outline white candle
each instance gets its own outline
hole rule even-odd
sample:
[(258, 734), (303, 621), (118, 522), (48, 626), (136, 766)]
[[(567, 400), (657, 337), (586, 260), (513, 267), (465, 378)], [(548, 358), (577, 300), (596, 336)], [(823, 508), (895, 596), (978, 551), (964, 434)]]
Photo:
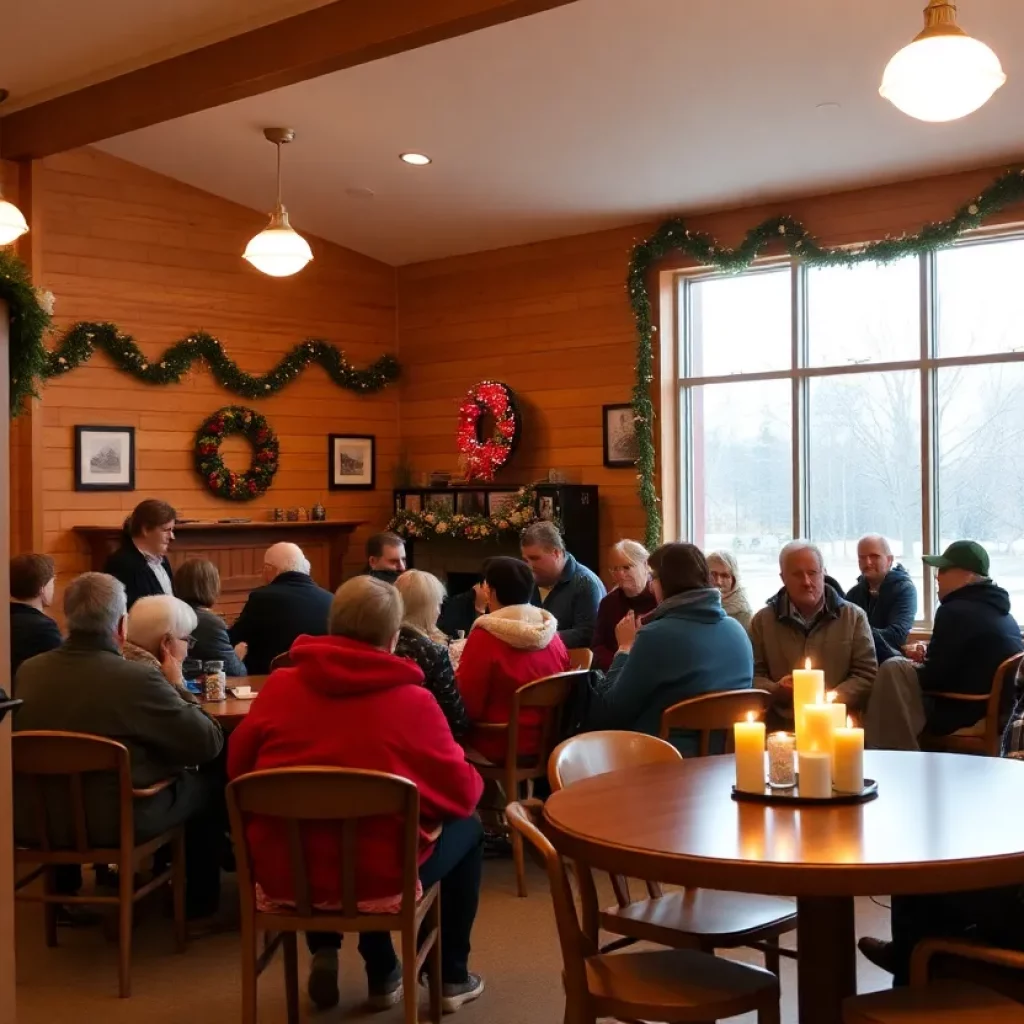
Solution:
[(839, 792), (856, 793), (862, 791), (864, 782), (863, 764), (864, 742), (864, 729), (853, 727), (852, 720), (848, 719), (845, 727), (834, 730), (833, 765), (834, 788)]
[(792, 674), (793, 682), (793, 701), (797, 750), (805, 749), (802, 737), (803, 727), (803, 710), (806, 705), (821, 703), (824, 699), (824, 691), (825, 687), (823, 671), (812, 669), (809, 657), (803, 669), (794, 669)]
[(736, 773), (736, 789), (745, 792), (763, 792), (765, 783), (764, 759), (765, 743), (765, 726), (763, 722), (755, 721), (752, 711), (745, 722), (737, 722), (734, 726), (734, 738)]
[(799, 780), (798, 785), (799, 795), (803, 797), (820, 798), (829, 798), (832, 794), (831, 765), (831, 755), (826, 751), (799, 751)]
[(833, 717), (833, 730), (844, 728), (847, 723), (847, 708), (845, 704), (838, 701), (836, 691), (830, 691), (826, 696), (826, 701), (832, 711)]
[(806, 750), (815, 750), (827, 752), (831, 757), (833, 728), (833, 713), (831, 705), (823, 703), (805, 705), (803, 712), (803, 731), (801, 735), (799, 749), (802, 754)]
[(769, 768), (768, 777), (769, 785), (774, 788), (792, 788), (795, 784), (795, 771), (794, 760), (795, 738), (792, 734), (784, 732), (775, 732), (768, 736), (767, 743)]

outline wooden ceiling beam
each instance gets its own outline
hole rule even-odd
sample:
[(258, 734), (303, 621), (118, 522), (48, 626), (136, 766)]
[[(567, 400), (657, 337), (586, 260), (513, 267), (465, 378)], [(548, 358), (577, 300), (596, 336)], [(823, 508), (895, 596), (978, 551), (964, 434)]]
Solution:
[(0, 157), (13, 160), (37, 159), (204, 110), (575, 2), (571, 0), (334, 0), (324, 6), (12, 113), (0, 119)]

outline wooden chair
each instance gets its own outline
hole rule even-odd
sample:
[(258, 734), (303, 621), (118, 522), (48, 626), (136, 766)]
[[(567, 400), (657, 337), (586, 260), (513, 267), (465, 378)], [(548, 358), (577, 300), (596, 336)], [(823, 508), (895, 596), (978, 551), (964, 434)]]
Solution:
[(269, 667), (269, 673), (277, 669), (291, 667), (292, 664), (290, 656), (290, 652), (286, 651), (274, 657), (271, 661)]
[[(141, 843), (135, 842), (133, 800), (154, 796), (174, 783), (170, 778), (146, 789), (132, 789), (129, 750), (121, 743), (97, 736), (57, 731), (23, 731), (12, 736), (12, 770), (17, 784), (25, 788), (25, 799), (31, 802), (35, 834), (29, 847), (18, 847), (15, 852), (15, 865), (36, 864), (35, 869), (15, 881), (16, 900), (43, 903), (46, 943), (51, 947), (57, 946), (57, 905), (116, 905), (119, 919), (119, 992), (121, 999), (130, 996), (133, 905), (159, 887), (170, 882), (173, 894), (174, 932), (178, 952), (184, 952), (186, 940), (184, 826), (178, 826)], [(83, 776), (105, 772), (117, 777), (119, 800), (119, 845), (111, 848), (90, 845)], [(55, 890), (55, 866), (88, 864), (117, 864), (119, 871), (119, 888), (116, 896), (58, 894)], [(55, 845), (47, 814), (47, 791), (66, 795), (72, 816), (72, 850)], [(171, 866), (134, 890), (134, 874), (142, 861), (169, 843), (172, 850)], [(45, 886), (42, 894), (18, 892), (41, 875)]]
[[(419, 838), (419, 797), (416, 785), (398, 776), (372, 771), (315, 767), (266, 770), (243, 775), (229, 784), (226, 794), (237, 868), (241, 910), (242, 984), (242, 1024), (255, 1024), (257, 1017), (257, 981), (279, 946), (283, 946), (288, 1024), (299, 1023), (297, 932), (400, 932), (406, 1024), (417, 1023), (417, 979), (429, 955), (430, 1020), (437, 1024), (441, 1020), (440, 903), (437, 884), (427, 889), (417, 901)], [(358, 910), (355, 855), (359, 820), (391, 814), (403, 820), (401, 910), (397, 913), (367, 914)], [(257, 911), (252, 861), (245, 831), (246, 820), (253, 815), (277, 819), (288, 838), (295, 908), (282, 907), (278, 913)], [(330, 823), (337, 826), (341, 903), (337, 910), (320, 910), (313, 906), (301, 830), (302, 822)], [(417, 952), (417, 935), (424, 920), (430, 923), (421, 948)], [(263, 952), (257, 954), (257, 935), (264, 932)]]
[(986, 702), (985, 718), (974, 725), (959, 730), (949, 735), (939, 736), (924, 735), (921, 739), (922, 749), (933, 751), (961, 753), (989, 756), (999, 756), (1000, 752), (1004, 720), (1008, 712), (1003, 697), (1012, 690), (1024, 653), (1019, 653), (1003, 661), (995, 671), (991, 691), (987, 694), (932, 693), (928, 696), (963, 702)]
[(751, 714), (757, 719), (762, 719), (771, 702), (771, 695), (767, 691), (756, 689), (748, 689), (712, 693), (682, 701), (666, 709), (661, 715), (659, 736), (666, 741), (674, 729), (699, 733), (699, 757), (709, 756), (712, 734), (723, 733), (725, 737), (725, 752), (731, 753), (733, 749), (733, 725)]
[[(780, 949), (778, 937), (796, 929), (796, 911), (791, 901), (781, 898), (692, 888), (665, 894), (657, 881), (645, 881), (648, 899), (632, 900), (626, 878), (614, 876), (610, 877), (618, 905), (599, 914), (600, 926), (613, 934), (627, 937), (602, 947), (606, 953), (641, 940), (678, 948), (696, 948), (710, 953), (716, 949), (754, 946), (764, 953), (766, 967), (778, 975), (780, 953), (791, 957), (793, 952)], [(678, 751), (665, 740), (638, 733), (611, 731), (582, 734), (562, 742), (549, 759), (549, 782), (554, 792), (585, 778), (636, 766), (682, 760)]]
[[(547, 871), (563, 959), (563, 981), (566, 997), (565, 1024), (594, 1024), (600, 1018), (670, 1022), (707, 1022), (756, 1011), (759, 1024), (779, 1024), (779, 978), (766, 970), (722, 959), (694, 949), (673, 949), (608, 955), (597, 952), (595, 936), (587, 934), (580, 922), (562, 858), (539, 829), (540, 803), (531, 800), (529, 808), (515, 801), (506, 810), (510, 825), (538, 853)], [(589, 868), (577, 866), (584, 921), (593, 920), (597, 896)]]
[[(504, 763), (498, 766), (469, 754), (470, 759), (482, 777), (501, 785), (505, 804), (518, 798), (520, 785), (545, 778), (548, 758), (557, 741), (560, 712), (576, 685), (585, 682), (588, 671), (576, 670), (561, 673), (539, 679), (519, 687), (514, 694), (509, 723), (475, 723), (473, 729), (505, 734), (507, 739)], [(539, 748), (536, 755), (525, 757), (518, 756), (520, 714), (525, 708), (537, 708), (543, 711)], [(518, 832), (510, 831), (510, 838), (512, 843), (518, 895), (524, 898), (527, 894), (522, 841)]]
[(592, 650), (585, 648), (573, 648), (568, 650), (571, 670), (590, 670), (593, 660), (593, 654)]
[[(984, 965), (993, 970), (1008, 970), (1024, 974), (1024, 953), (993, 948), (970, 942), (929, 938), (918, 945), (912, 955), (910, 987), (877, 992), (862, 996), (851, 997), (843, 1002), (843, 1024), (958, 1024), (963, 1021), (972, 1024), (1024, 1024), (1024, 1004), (981, 981), (948, 978), (930, 979), (933, 959), (953, 957), (976, 966), (973, 975), (984, 980)], [(993, 973), (992, 982), (994, 986), (1000, 985), (997, 976)]]

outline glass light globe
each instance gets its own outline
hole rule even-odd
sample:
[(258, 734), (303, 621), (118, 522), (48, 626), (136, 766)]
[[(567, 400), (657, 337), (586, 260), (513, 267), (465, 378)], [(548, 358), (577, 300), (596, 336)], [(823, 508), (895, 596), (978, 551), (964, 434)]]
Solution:
[(29, 230), (28, 224), (18, 207), (0, 197), (0, 245), (8, 245)]
[(268, 227), (250, 240), (242, 257), (263, 273), (277, 277), (291, 276), (303, 269), (314, 257), (307, 241), (290, 227), (286, 210), (282, 206), (272, 216)]
[(879, 93), (906, 114), (922, 121), (943, 122), (962, 118), (983, 106), (1006, 80), (998, 57), (986, 44), (959, 32), (952, 34), (932, 34), (916, 39), (893, 56), (885, 70)]

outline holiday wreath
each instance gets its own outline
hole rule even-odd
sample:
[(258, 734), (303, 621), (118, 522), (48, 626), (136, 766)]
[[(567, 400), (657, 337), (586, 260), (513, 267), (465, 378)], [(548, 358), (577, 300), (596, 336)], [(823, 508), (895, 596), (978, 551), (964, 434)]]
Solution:
[[(518, 443), (520, 432), (520, 419), (513, 392), (507, 385), (494, 381), (486, 380), (472, 387), (460, 405), (457, 433), (457, 450), (465, 460), (467, 480), (493, 481), (496, 471), (510, 459)], [(482, 437), (483, 417), (489, 413), (493, 418), (494, 424), (491, 436), (486, 439)]]
[[(278, 468), (279, 442), (263, 416), (253, 410), (239, 406), (228, 406), (217, 411), (204, 422), (197, 433), (195, 447), (195, 466), (210, 491), (216, 496), (236, 501), (252, 500), (266, 492)], [(231, 434), (241, 434), (253, 444), (253, 457), (250, 469), (240, 474), (227, 468), (220, 456), (220, 446), (223, 439)]]

